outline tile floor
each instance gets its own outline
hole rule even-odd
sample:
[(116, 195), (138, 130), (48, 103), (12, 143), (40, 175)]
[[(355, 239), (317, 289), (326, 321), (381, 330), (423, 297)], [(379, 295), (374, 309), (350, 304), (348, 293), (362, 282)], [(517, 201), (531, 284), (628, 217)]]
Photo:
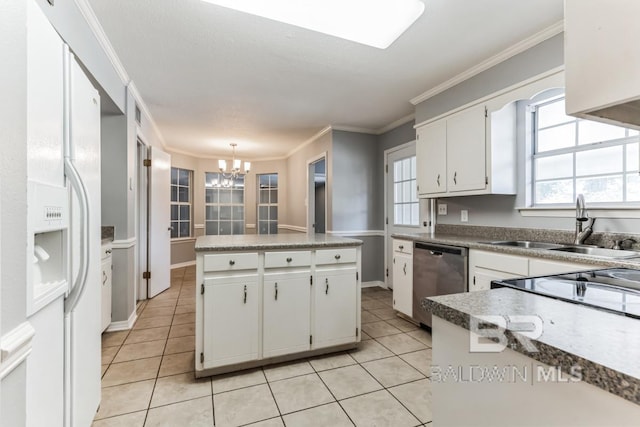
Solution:
[(118, 426), (134, 427), (151, 426), (285, 426), (420, 426), (431, 422), (431, 394), (428, 376), (431, 358), (431, 337), (429, 333), (398, 317), (392, 309), (392, 292), (379, 288), (365, 288), (362, 292), (362, 342), (357, 350), (197, 380), (194, 376), (195, 267), (171, 270), (171, 289), (138, 306), (139, 318), (131, 331), (104, 333), (102, 340), (102, 402), (94, 422), (95, 427)]

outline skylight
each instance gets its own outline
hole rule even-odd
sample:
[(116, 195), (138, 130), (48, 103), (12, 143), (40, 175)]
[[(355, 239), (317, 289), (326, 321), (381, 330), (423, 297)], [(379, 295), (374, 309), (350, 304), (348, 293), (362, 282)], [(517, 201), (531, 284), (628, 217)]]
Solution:
[(425, 9), (422, 0), (264, 0), (203, 0), (217, 5), (315, 31), (378, 48), (383, 49), (387, 48), (419, 18)]

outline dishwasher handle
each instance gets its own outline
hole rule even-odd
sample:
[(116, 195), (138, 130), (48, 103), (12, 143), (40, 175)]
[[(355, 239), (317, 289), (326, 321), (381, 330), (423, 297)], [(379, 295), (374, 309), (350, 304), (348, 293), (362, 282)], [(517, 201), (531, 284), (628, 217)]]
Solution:
[(467, 248), (461, 247), (449, 246), (433, 244), (429, 244), (420, 242), (415, 242), (415, 250), (422, 250), (429, 251), (432, 255), (437, 256), (441, 256), (446, 253), (446, 254), (450, 254), (463, 256), (467, 256)]

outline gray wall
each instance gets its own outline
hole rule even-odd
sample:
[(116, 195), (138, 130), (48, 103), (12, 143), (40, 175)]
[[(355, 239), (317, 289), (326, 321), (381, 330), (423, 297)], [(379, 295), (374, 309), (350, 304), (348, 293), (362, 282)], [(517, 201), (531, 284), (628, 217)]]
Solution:
[(103, 116), (101, 120), (101, 168), (102, 190), (101, 205), (102, 225), (115, 227), (115, 239), (127, 239), (128, 213), (122, 206), (127, 206), (127, 152), (128, 148), (127, 131), (127, 119), (125, 115), (113, 116)]
[[(434, 117), (544, 72), (563, 65), (563, 33), (552, 38), (447, 90), (416, 106), (416, 119), (418, 123)], [(518, 112), (519, 125), (517, 131), (517, 188), (519, 193), (515, 196), (495, 195), (440, 198), (437, 203), (447, 203), (448, 211), (447, 216), (437, 215), (437, 222), (441, 224), (460, 224), (460, 210), (468, 210), (469, 220), (468, 225), (480, 225), (512, 227), (563, 229), (574, 230), (575, 222), (572, 218), (530, 217), (522, 216), (516, 208), (526, 206), (525, 193), (525, 150), (524, 109), (519, 105)], [(594, 227), (596, 231), (636, 232), (640, 227), (640, 219), (599, 218)], [(593, 216), (598, 216), (594, 211)]]
[(417, 105), (415, 111), (416, 123), (420, 123), (490, 94), (518, 83), (549, 70), (564, 64), (563, 33), (551, 38), (469, 79), (464, 81), (449, 89)]
[[(25, 143), (27, 139), (26, 128), (27, 93), (26, 80), (26, 9), (27, 3), (23, 0), (3, 0), (0, 4), (0, 55), (3, 64), (0, 82), (0, 136), (0, 207), (0, 228), (2, 235), (0, 241), (0, 330), (0, 336), (5, 334), (26, 320), (26, 255), (27, 229), (26, 225), (27, 207), (26, 192), (27, 148)], [(3, 425), (26, 425), (26, 371), (24, 362), (0, 382), (0, 410)]]
[(332, 177), (334, 185), (332, 191), (332, 211), (333, 222), (330, 230), (335, 231), (358, 230), (372, 230), (380, 221), (380, 210), (378, 206), (382, 206), (383, 194), (382, 188), (376, 185), (380, 171), (377, 167), (380, 163), (380, 154), (377, 148), (377, 136), (368, 134), (340, 131), (333, 131), (333, 156)]

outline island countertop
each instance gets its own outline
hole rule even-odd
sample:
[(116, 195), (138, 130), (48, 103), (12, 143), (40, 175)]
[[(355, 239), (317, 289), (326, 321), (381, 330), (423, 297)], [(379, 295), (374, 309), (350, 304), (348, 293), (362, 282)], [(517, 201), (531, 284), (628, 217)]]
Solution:
[(254, 250), (290, 250), (310, 248), (351, 247), (361, 246), (363, 241), (355, 239), (323, 234), (314, 234), (292, 233), (288, 234), (258, 235), (259, 234), (244, 235), (218, 236), (201, 236), (197, 238), (195, 245), (195, 252), (221, 252)]
[(422, 300), (423, 308), (435, 315), (465, 329), (469, 329), (470, 318), (486, 315), (537, 315), (543, 320), (543, 334), (533, 341), (539, 352), (527, 352), (514, 337), (518, 332), (506, 333), (511, 348), (535, 360), (553, 366), (559, 366), (567, 373), (570, 367), (576, 365), (582, 367), (582, 380), (635, 403), (640, 405), (640, 364), (636, 363), (640, 356), (640, 321), (635, 319), (512, 289), (500, 288), (486, 291), (480, 291), (427, 298)]

